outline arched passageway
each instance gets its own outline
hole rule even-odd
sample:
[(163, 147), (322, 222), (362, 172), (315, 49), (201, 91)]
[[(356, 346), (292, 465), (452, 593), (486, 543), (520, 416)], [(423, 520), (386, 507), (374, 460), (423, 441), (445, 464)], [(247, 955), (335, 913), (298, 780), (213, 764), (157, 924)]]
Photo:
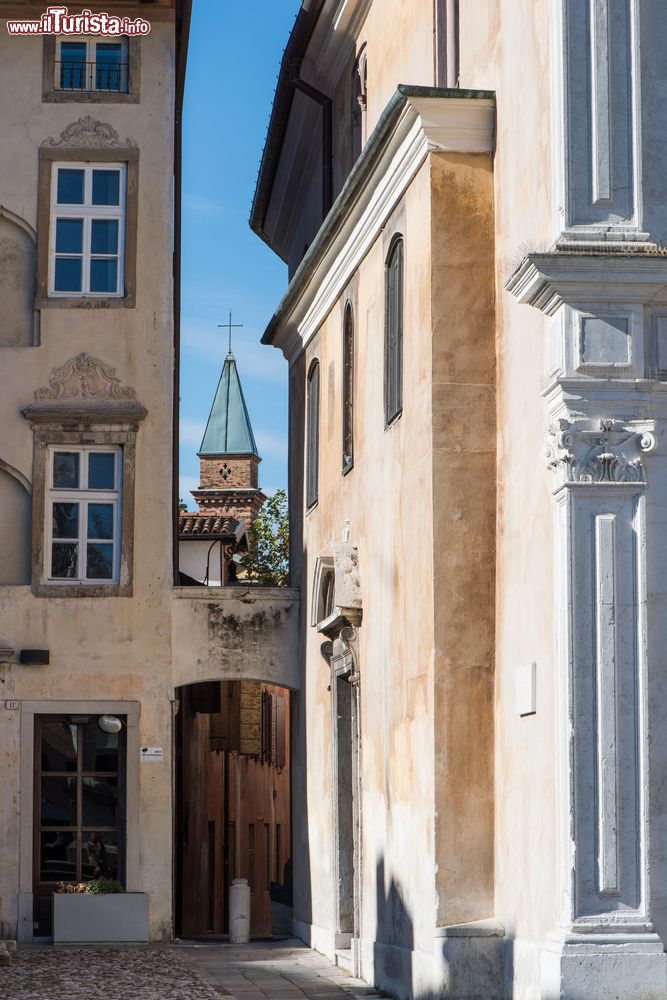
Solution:
[(229, 933), (229, 889), (234, 878), (248, 879), (251, 895), (251, 937), (266, 937), (289, 932), (291, 899), (291, 832), (290, 737), (291, 693), (287, 688), (251, 680), (212, 680), (178, 687), (176, 724), (175, 921), (176, 935), (185, 938), (218, 937)]

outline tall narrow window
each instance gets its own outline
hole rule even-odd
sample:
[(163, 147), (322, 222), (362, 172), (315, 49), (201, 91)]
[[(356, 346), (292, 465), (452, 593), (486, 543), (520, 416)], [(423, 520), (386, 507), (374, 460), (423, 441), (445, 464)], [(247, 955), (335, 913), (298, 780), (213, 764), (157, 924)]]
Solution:
[(342, 471), (344, 475), (353, 467), (353, 412), (354, 390), (354, 320), (352, 307), (349, 301), (345, 307), (343, 338), (343, 399), (342, 404), (343, 440)]
[(385, 338), (385, 425), (388, 425), (400, 415), (402, 407), (403, 331), (403, 239), (397, 236), (391, 244), (385, 267), (386, 295)]
[(123, 294), (123, 277), (126, 168), (121, 164), (104, 165), (79, 163), (55, 166), (52, 174), (49, 287), (51, 296), (79, 296), (90, 295), (119, 296)]
[(100, 41), (96, 39), (77, 38), (64, 40), (60, 36), (57, 40), (56, 57), (56, 89), (64, 91), (75, 91), (128, 93), (128, 41), (123, 38), (113, 41)]
[(319, 431), (319, 363), (314, 361), (309, 370), (307, 382), (307, 437), (306, 460), (306, 506), (310, 507), (316, 503), (318, 498)]
[(121, 466), (119, 449), (105, 446), (73, 448), (63, 447), (50, 451), (46, 534), (49, 542), (47, 546), (48, 580), (55, 582), (66, 580), (88, 583), (113, 583), (119, 581), (120, 537)]

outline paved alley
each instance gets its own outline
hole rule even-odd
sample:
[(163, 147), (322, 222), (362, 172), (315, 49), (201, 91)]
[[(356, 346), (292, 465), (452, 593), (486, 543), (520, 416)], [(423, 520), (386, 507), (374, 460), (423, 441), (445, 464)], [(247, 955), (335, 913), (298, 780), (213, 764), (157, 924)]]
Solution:
[(221, 997), (231, 1000), (357, 1000), (382, 995), (328, 963), (326, 959), (296, 941), (283, 942), (260, 942), (245, 946), (234, 946), (224, 943), (204, 943), (186, 942), (171, 946), (126, 947), (23, 947), (11, 965), (0, 966), (0, 1000), (217, 1000)]

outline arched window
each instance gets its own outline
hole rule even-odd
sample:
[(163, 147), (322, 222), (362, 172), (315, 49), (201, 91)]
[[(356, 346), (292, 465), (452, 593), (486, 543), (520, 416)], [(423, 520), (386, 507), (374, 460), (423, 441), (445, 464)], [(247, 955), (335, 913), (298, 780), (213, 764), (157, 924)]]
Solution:
[(353, 162), (358, 158), (366, 142), (367, 136), (367, 55), (365, 46), (361, 51), (355, 63), (353, 71), (352, 92), (353, 153)]
[(307, 381), (306, 422), (307, 439), (306, 446), (306, 506), (311, 507), (318, 499), (319, 432), (319, 365), (318, 361), (313, 361), (309, 370)]
[(385, 313), (385, 426), (389, 424), (400, 415), (402, 408), (403, 328), (403, 239), (399, 236), (394, 238), (386, 260), (385, 275), (386, 300)]
[(343, 384), (342, 417), (343, 436), (342, 445), (342, 471), (344, 475), (353, 467), (353, 417), (354, 395), (354, 320), (352, 306), (349, 301), (345, 308), (343, 330)]

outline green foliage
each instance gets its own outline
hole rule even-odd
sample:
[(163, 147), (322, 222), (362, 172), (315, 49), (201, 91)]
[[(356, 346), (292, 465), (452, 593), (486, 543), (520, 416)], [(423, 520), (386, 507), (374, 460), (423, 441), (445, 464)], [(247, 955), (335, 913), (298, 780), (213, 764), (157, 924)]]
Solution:
[(96, 895), (124, 893), (125, 889), (124, 885), (119, 881), (106, 877), (99, 877), (91, 880), (87, 883), (89, 892)]
[(242, 565), (246, 578), (251, 582), (266, 586), (287, 586), (289, 576), (289, 530), (287, 493), (283, 490), (279, 490), (266, 501), (249, 531), (249, 551), (243, 560)]

